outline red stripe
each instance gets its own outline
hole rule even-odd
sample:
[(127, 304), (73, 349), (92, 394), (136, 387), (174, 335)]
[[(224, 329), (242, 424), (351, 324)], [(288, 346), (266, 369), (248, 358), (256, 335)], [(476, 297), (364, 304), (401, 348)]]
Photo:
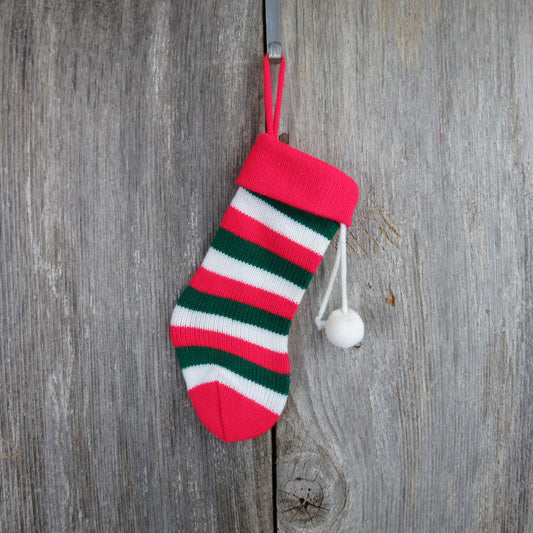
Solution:
[(290, 365), (289, 358), (287, 353), (279, 353), (240, 339), (222, 333), (210, 331), (198, 328), (175, 326), (170, 326), (170, 332), (172, 340), (175, 347), (193, 346), (200, 346), (223, 350), (252, 362), (272, 371), (285, 374), (290, 373)]
[(269, 312), (288, 319), (293, 319), (299, 304), (280, 296), (272, 293), (212, 272), (201, 266), (189, 283), (190, 286), (200, 291), (216, 296), (227, 298), (262, 309)]
[(313, 273), (315, 272), (320, 263), (322, 256), (294, 241), (278, 233), (262, 223), (230, 206), (226, 212), (221, 224), (221, 227), (244, 239), (252, 242), (280, 256)]

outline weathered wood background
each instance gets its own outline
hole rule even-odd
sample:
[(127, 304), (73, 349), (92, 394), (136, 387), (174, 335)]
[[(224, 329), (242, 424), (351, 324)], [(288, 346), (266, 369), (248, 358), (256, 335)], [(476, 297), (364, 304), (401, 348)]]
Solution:
[(281, 132), (289, 134), (290, 144), (338, 166), (359, 181), (362, 196), (349, 234), (351, 297), (367, 324), (367, 337), (362, 348), (344, 352), (331, 347), (312, 325), (334, 256), (330, 250), (302, 303), (291, 332), (292, 387), (288, 405), (274, 432), (252, 441), (227, 445), (206, 431), (192, 409), (167, 332), (175, 298), (197, 268), (235, 190), (235, 178), (257, 135), (263, 131), (262, 80), (263, 21), (261, 1), (0, 0), (0, 288), (0, 531), (359, 532), (533, 532), (532, 192), (533, 134), (533, 4), (528, 0), (454, 2), (450, 0), (282, 1), (282, 30), (288, 70)]

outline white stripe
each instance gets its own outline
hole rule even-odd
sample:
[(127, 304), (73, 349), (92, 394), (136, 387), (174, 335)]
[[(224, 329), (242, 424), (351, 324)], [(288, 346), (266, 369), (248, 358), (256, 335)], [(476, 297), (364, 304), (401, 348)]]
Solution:
[(322, 235), (282, 213), (270, 205), (240, 186), (231, 203), (234, 208), (267, 226), (274, 231), (319, 254), (324, 255), (330, 241)]
[(233, 258), (211, 247), (207, 253), (202, 263), (203, 267), (212, 272), (226, 277), (281, 296), (299, 304), (304, 294), (305, 290), (282, 277), (255, 266)]
[(288, 336), (275, 333), (262, 328), (218, 315), (191, 310), (176, 304), (171, 321), (171, 325), (179, 327), (191, 327), (220, 333), (232, 336), (270, 350), (280, 353), (288, 353)]
[(286, 402), (287, 396), (267, 388), (243, 377), (223, 367), (213, 364), (203, 364), (184, 368), (183, 373), (187, 386), (188, 390), (205, 383), (218, 382), (234, 390), (278, 415), (282, 412)]

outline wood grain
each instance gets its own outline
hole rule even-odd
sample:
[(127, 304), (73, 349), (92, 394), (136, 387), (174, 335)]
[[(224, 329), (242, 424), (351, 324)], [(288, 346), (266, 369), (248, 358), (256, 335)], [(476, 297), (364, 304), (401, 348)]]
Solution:
[(209, 434), (193, 412), (167, 333), (173, 302), (199, 264), (235, 190), (235, 177), (263, 124), (261, 63), (263, 35), (261, 2), (229, 2), (3, 0), (0, 9), (0, 531), (361, 532), (525, 532), (533, 529), (532, 305), (533, 7), (530, 2), (399, 0), (372, 2), (283, 0), (282, 30), (287, 69), (281, 129), (293, 146), (336, 165), (359, 181), (361, 198), (349, 236), (350, 298), (365, 320), (368, 335), (360, 349), (336, 351), (312, 325), (334, 258), (330, 250), (305, 296), (290, 335), (292, 378), (289, 403), (273, 435), (229, 446)]
[(271, 436), (228, 447), (206, 432), (192, 410), (167, 332), (174, 299), (197, 267), (231, 197), (236, 171), (246, 156), (261, 123), (261, 7), (254, 2), (230, 6), (226, 3), (125, 2), (0, 2), (2, 115), (1, 246), (2, 276), (0, 390), (2, 408), (0, 414), (0, 531), (260, 531), (273, 529)]
[(339, 166), (358, 180), (362, 195), (349, 236), (351, 298), (366, 322), (367, 335), (362, 348), (344, 352), (333, 348), (312, 326), (333, 260), (331, 251), (308, 290), (291, 335), (292, 380), (290, 405), (277, 430), (279, 531), (473, 531), (530, 531), (533, 527), (532, 483), (533, 461), (531, 314), (531, 255), (533, 123), (532, 88), (533, 12), (531, 3), (400, 1), (322, 3), (284, 1), (287, 22), (284, 26), (285, 53), (291, 60), (286, 79), (292, 95), (288, 130), (292, 144)]

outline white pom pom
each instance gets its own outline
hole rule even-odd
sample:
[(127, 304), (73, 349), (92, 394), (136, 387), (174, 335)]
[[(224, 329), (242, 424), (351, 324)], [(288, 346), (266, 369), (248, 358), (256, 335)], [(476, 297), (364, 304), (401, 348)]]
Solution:
[(326, 322), (325, 329), (328, 340), (335, 346), (342, 348), (349, 348), (358, 344), (363, 340), (364, 334), (364, 324), (358, 313), (350, 309), (345, 314), (340, 308), (331, 313)]

